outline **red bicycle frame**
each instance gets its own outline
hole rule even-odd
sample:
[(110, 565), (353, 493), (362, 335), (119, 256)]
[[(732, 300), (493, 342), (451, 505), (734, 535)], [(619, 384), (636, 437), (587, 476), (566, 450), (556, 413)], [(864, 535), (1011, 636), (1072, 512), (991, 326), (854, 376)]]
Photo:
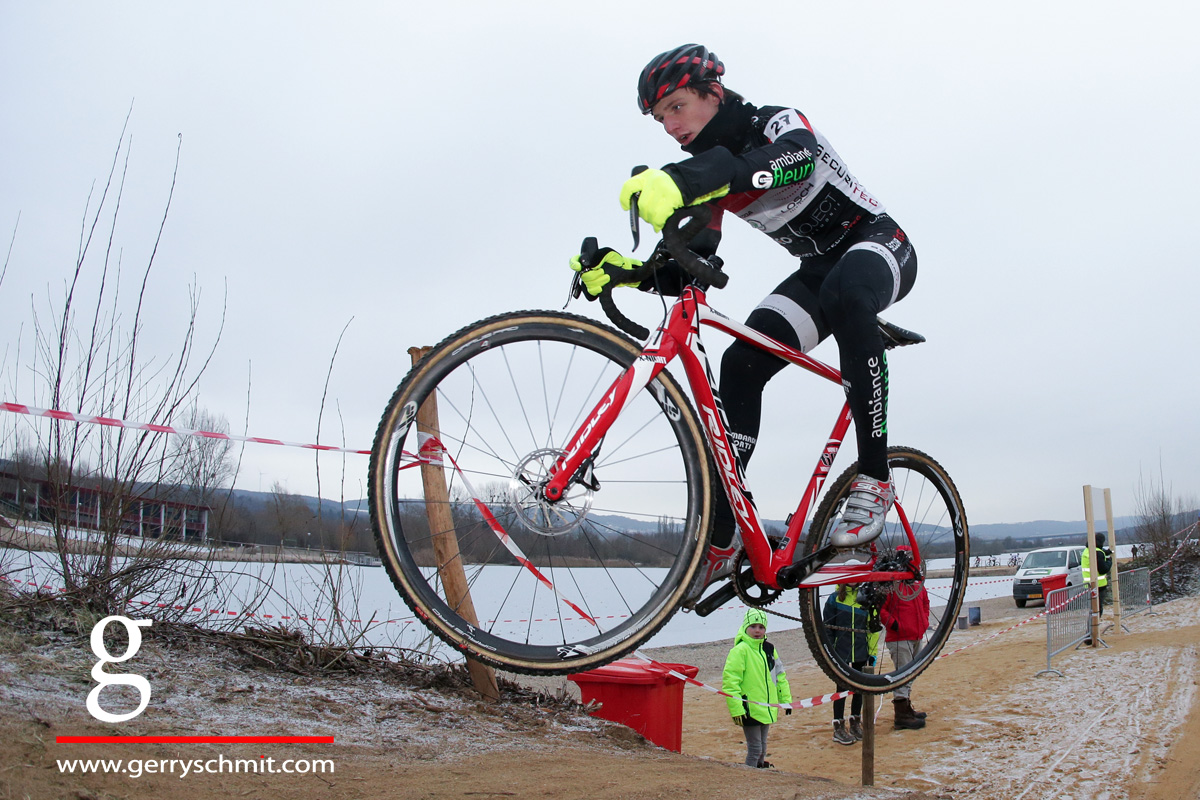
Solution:
[[(587, 465), (611, 425), (631, 399), (641, 392), (673, 360), (680, 357), (722, 484), (733, 509), (756, 582), (778, 589), (777, 576), (779, 570), (792, 564), (796, 548), (802, 538), (804, 523), (822, 488), (853, 418), (845, 401), (795, 512), (791, 515), (785, 535), (776, 550), (772, 547), (757, 511), (747, 494), (743, 469), (730, 440), (723, 408), (716, 393), (715, 379), (700, 337), (700, 327), (713, 327), (840, 386), (841, 372), (718, 312), (707, 304), (705, 292), (696, 286), (686, 287), (668, 312), (667, 316), (633, 364), (614, 382), (567, 445), (544, 492), (552, 502), (563, 497), (567, 484)], [(823, 568), (804, 580), (802, 587), (873, 580), (912, 580), (912, 572), (874, 573), (870, 564), (846, 564)], [(898, 502), (895, 507), (913, 550), (914, 563), (921, 563), (918, 546), (907, 518)]]

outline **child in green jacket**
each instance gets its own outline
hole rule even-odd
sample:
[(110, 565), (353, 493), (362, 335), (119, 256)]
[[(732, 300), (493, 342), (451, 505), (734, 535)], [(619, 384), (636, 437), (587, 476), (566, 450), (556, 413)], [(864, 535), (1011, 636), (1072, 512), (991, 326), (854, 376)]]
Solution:
[[(773, 645), (765, 639), (767, 615), (761, 609), (749, 608), (726, 660), (722, 680), (722, 690), (728, 695), (727, 702), (734, 723), (743, 728), (747, 747), (746, 766), (764, 768), (772, 766), (765, 759), (768, 727), (777, 720), (779, 708), (762, 703), (787, 704), (791, 702), (791, 694), (784, 667)], [(785, 715), (791, 715), (791, 708), (785, 708)]]

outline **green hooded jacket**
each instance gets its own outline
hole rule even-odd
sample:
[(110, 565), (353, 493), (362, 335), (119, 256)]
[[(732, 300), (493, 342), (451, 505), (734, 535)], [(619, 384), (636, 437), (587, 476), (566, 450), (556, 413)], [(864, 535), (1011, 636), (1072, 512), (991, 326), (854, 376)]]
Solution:
[(722, 678), (722, 690), (729, 695), (727, 702), (731, 717), (747, 716), (763, 724), (775, 723), (780, 710), (773, 706), (760, 705), (757, 703), (790, 703), (792, 698), (784, 667), (773, 646), (765, 639), (755, 640), (746, 633), (747, 626), (754, 624), (767, 625), (767, 615), (761, 609), (749, 608), (746, 613), (726, 660)]

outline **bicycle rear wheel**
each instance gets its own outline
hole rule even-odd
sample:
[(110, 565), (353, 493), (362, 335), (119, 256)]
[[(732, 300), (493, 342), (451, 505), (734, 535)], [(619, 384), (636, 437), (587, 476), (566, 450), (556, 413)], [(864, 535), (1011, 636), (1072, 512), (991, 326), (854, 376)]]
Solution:
[[(877, 656), (878, 672), (856, 669), (850, 659), (840, 654), (834, 640), (838, 635), (867, 634), (867, 630), (845, 630), (826, 623), (823, 611), (837, 585), (830, 583), (813, 587), (811, 578), (800, 590), (800, 608), (809, 647), (822, 670), (839, 685), (870, 693), (884, 693), (913, 680), (938, 657), (955, 624), (966, 591), (969, 560), (969, 537), (966, 517), (958, 491), (943, 467), (927, 455), (912, 448), (893, 447), (888, 450), (889, 467), (897, 493), (896, 506), (888, 514), (882, 534), (870, 546), (874, 571), (891, 570), (904, 562), (896, 548), (909, 543), (906, 520), (924, 563), (918, 565), (918, 579), (909, 581), (873, 580), (855, 584), (861, 605), (878, 608), (891, 593), (904, 602), (913, 602), (923, 587), (930, 600), (929, 629), (911, 662), (899, 665), (892, 663), (881, 631)], [(851, 483), (857, 475), (857, 463), (844, 472), (831, 486), (813, 518), (804, 548), (808, 555), (827, 545), (830, 532), (840, 517)], [(818, 580), (829, 580), (862, 567), (862, 554), (844, 553), (813, 576)], [(938, 562), (933, 569), (928, 568), (931, 560)]]
[[(669, 620), (700, 565), (707, 545), (713, 479), (700, 425), (686, 395), (665, 371), (629, 401), (604, 438), (591, 466), (573, 478), (562, 501), (548, 503), (540, 490), (557, 458), (614, 382), (642, 351), (638, 343), (587, 318), (555, 312), (520, 312), (494, 317), (461, 330), (432, 349), (400, 384), (380, 424), (371, 456), (369, 496), (373, 527), (386, 570), (407, 604), (439, 638), (476, 659), (510, 671), (551, 674), (588, 670), (628, 653)], [(436, 422), (418, 414), (418, 409), (435, 407)], [(466, 598), (454, 584), (465, 577)], [(431, 448), (430, 434), (442, 444)]]

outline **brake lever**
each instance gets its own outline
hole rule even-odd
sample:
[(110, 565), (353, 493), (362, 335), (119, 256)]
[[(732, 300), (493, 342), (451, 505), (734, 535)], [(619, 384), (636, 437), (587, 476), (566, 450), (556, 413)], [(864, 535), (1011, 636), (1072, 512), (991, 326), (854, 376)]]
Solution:
[[(636, 192), (630, 197), (629, 217), (630, 225), (633, 241), (632, 251), (636, 251), (640, 243), (640, 218), (638, 207), (640, 192)], [(645, 165), (634, 166), (631, 172), (631, 177), (639, 174), (649, 168)]]
[(583, 289), (581, 273), (576, 272), (573, 277), (569, 292), (569, 296), (563, 308), (567, 308), (571, 300), (579, 298), (582, 294)]
[[(586, 269), (594, 267), (595, 257), (598, 250), (598, 240), (594, 237), (588, 237), (583, 240), (580, 249), (580, 265)], [(564, 309), (568, 306), (571, 300), (581, 298), (584, 288), (582, 282), (582, 270), (574, 274), (569, 292), (568, 299), (564, 305)]]

